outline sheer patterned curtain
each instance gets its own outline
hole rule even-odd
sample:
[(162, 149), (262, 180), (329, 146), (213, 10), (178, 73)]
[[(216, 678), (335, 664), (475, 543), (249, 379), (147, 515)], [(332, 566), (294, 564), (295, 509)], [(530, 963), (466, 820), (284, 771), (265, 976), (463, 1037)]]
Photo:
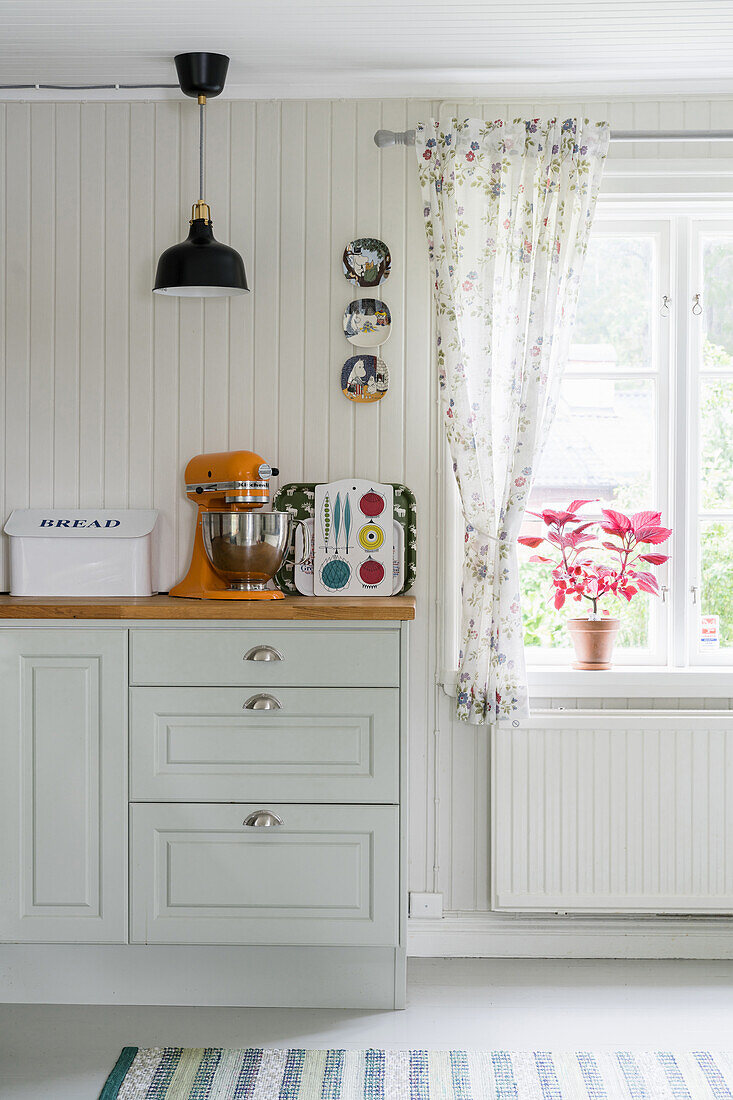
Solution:
[(571, 118), (563, 120), (452, 120), (448, 127), (433, 121), (418, 125), (416, 146), (437, 317), (439, 380), (446, 431), (465, 518), (462, 624), (457, 717), (473, 723), (510, 722), (529, 716), (516, 543), (534, 473), (555, 411), (559, 385), (567, 358), (581, 274), (610, 136), (607, 124)]

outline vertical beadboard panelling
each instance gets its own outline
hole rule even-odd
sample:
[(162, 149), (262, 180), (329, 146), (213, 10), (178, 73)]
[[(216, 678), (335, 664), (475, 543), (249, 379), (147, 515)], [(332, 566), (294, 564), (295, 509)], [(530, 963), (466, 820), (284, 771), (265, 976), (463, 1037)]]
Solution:
[(344, 278), (340, 262), (343, 248), (354, 235), (356, 223), (356, 167), (357, 161), (356, 124), (357, 104), (352, 101), (338, 101), (331, 105), (331, 175), (330, 292), (331, 337), (328, 357), (330, 374), (328, 387), (329, 479), (335, 479), (348, 476), (354, 462), (354, 403), (347, 400), (339, 391), (338, 383), (342, 363), (357, 350), (344, 337), (342, 319), (344, 310), (350, 301), (360, 296), (359, 288), (354, 287)]
[[(411, 865), (418, 876), (423, 874), (419, 861), (423, 858), (428, 889), (442, 889), (442, 874), (435, 883), (434, 859), (440, 791), (436, 790), (434, 675), (437, 639), (436, 596), (439, 587), (437, 548), (437, 504), (438, 483), (435, 444), (438, 437), (436, 376), (433, 365), (434, 343), (433, 314), (423, 214), (413, 149), (407, 149), (404, 182), (404, 246), (397, 236), (392, 250), (402, 252), (404, 300), (403, 349), (386, 347), (402, 377), (394, 398), (398, 403), (394, 411), (382, 414), (386, 421), (382, 433), (384, 480), (403, 480), (413, 489), (417, 500), (417, 537), (420, 559), (415, 592), (420, 608), (420, 623), (413, 631), (410, 671), (411, 720), (418, 735), (413, 740), (409, 778), (411, 803), (417, 808)], [(408, 104), (406, 125), (411, 126), (431, 113), (428, 102), (416, 101)], [(387, 463), (399, 461), (402, 474), (392, 473)], [(386, 193), (382, 199), (385, 209), (390, 200)], [(401, 410), (401, 429), (395, 419)]]
[[(5, 105), (0, 103), (0, 319), (5, 334), (5, 320), (2, 305), (7, 299), (7, 280), (6, 275), (7, 253), (6, 248), (7, 226), (6, 190), (6, 160), (7, 138), (6, 126), (7, 122)], [(4, 434), (5, 418), (6, 342), (4, 336), (0, 338), (0, 428)], [(0, 517), (5, 516), (5, 481), (0, 470)], [(5, 576), (4, 546), (0, 540), (0, 586), (4, 588)]]
[(155, 474), (154, 451), (154, 428), (153, 321), (154, 297), (151, 291), (153, 275), (152, 265), (132, 237), (140, 232), (148, 241), (154, 238), (153, 227), (155, 190), (154, 167), (155, 117), (148, 104), (136, 104), (130, 107), (130, 149), (129, 204), (133, 228), (129, 244), (129, 273), (130, 291), (129, 314), (129, 357), (130, 391), (128, 462), (129, 478), (129, 501), (131, 507), (149, 507), (152, 498)]
[(282, 152), (280, 176), (281, 226), (279, 249), (280, 288), (278, 330), (279, 335), (278, 424), (279, 446), (271, 461), (285, 473), (286, 480), (300, 481), (303, 477), (303, 417), (305, 382), (305, 319), (306, 297), (304, 291), (309, 275), (306, 251), (305, 196), (304, 180), (306, 157), (306, 105), (301, 102), (285, 102), (282, 106)]
[[(177, 400), (178, 414), (178, 449), (176, 465), (179, 473), (176, 489), (176, 496), (181, 495), (184, 469), (189, 458), (203, 451), (204, 387), (203, 359), (204, 355), (204, 324), (205, 306), (210, 304), (204, 299), (182, 297), (179, 303), (179, 371)], [(179, 122), (181, 161), (178, 183), (179, 202), (182, 213), (180, 225), (171, 243), (178, 241), (186, 234), (192, 201), (198, 196), (198, 158), (199, 124), (198, 110), (194, 108), (187, 111), (179, 110)], [(179, 511), (177, 536), (179, 565), (182, 572), (185, 567), (185, 561), (192, 542), (192, 529), (195, 510), (192, 504), (185, 502)]]
[[(155, 474), (153, 505), (158, 510), (159, 584), (165, 591), (179, 579), (181, 563), (177, 534), (179, 514), (184, 507), (193, 521), (193, 509), (183, 497), (181, 489), (182, 473), (178, 461), (179, 299), (153, 295), (154, 350), (154, 452)], [(162, 251), (182, 238), (185, 224), (179, 199), (180, 144), (178, 104), (165, 102), (154, 105), (155, 128), (154, 179), (155, 183), (153, 248), (144, 253), (150, 265), (150, 278), (154, 279), (156, 261)]]
[[(208, 112), (208, 191), (217, 237), (240, 250), (253, 293), (226, 301), (186, 301), (150, 295), (157, 256), (187, 234), (191, 203), (197, 196), (198, 111), (191, 101), (11, 105), (2, 107), (5, 229), (2, 235), (4, 394), (0, 515), (32, 503), (156, 507), (160, 512), (160, 586), (170, 588), (188, 564), (194, 510), (182, 493), (185, 461), (200, 448), (253, 447), (280, 464), (284, 479), (322, 480), (358, 470), (412, 486), (418, 499), (418, 621), (411, 627), (410, 882), (413, 889), (443, 891), (446, 910), (489, 908), (489, 745), (484, 730), (451, 729), (449, 700), (441, 697), (437, 720), (434, 676), (440, 599), (437, 425), (430, 281), (413, 150), (376, 151), (370, 134), (378, 125), (401, 130), (428, 116), (535, 114), (551, 107), (494, 101), (483, 105), (409, 101), (212, 102)], [(383, 351), (390, 371), (390, 392), (377, 406), (357, 408), (339, 393), (340, 366), (352, 351), (340, 326), (343, 308), (356, 293), (341, 276), (340, 251), (354, 233), (381, 235), (392, 251), (392, 276), (379, 291), (393, 312), (393, 332)], [(585, 823), (578, 874), (599, 877), (599, 889), (610, 891), (611, 835), (597, 822), (596, 801), (614, 814), (605, 777), (611, 767), (611, 751), (598, 744), (591, 762), (578, 746), (578, 767), (598, 788), (577, 788), (574, 814)], [(663, 773), (657, 799), (660, 830), (673, 834), (681, 826), (671, 810), (683, 796), (691, 743), (681, 736), (674, 766)], [(661, 107), (624, 100), (604, 105), (591, 100), (576, 109), (594, 117), (607, 111), (614, 126), (654, 125)], [(683, 124), (725, 126), (731, 101), (686, 103)], [(563, 846), (570, 818), (560, 816), (528, 852), (529, 866), (541, 867), (546, 844)], [(660, 855), (665, 894), (673, 893), (695, 862), (693, 852), (673, 862)], [(541, 755), (528, 778), (540, 802), (546, 796)], [(644, 879), (652, 855), (645, 848), (628, 872)], [(710, 771), (710, 801), (721, 797), (721, 775)], [(7, 541), (2, 538), (0, 564), (7, 589)], [(719, 760), (727, 747), (710, 741), (711, 760)], [(726, 868), (725, 890), (733, 892), (733, 868)], [(684, 156), (701, 156), (701, 147), (686, 145)], [(708, 795), (706, 779), (689, 801)], [(627, 146), (618, 156), (650, 155)], [(655, 806), (653, 793), (642, 789), (644, 805)], [(711, 843), (725, 844), (710, 822)], [(563, 890), (571, 872), (566, 861), (561, 872)]]
[[(4, 453), (5, 515), (17, 507), (28, 507), (30, 494), (29, 475), (30, 389), (30, 311), (31, 215), (30, 206), (31, 184), (31, 110), (26, 104), (8, 104), (6, 108), (7, 164), (6, 193), (6, 262), (5, 325), (5, 410)], [(5, 583), (9, 583), (8, 570)]]
[[(733, 913), (733, 892), (721, 871), (723, 850), (733, 835), (733, 820), (730, 815), (730, 779), (722, 765), (733, 735), (728, 717), (635, 713), (619, 716), (543, 716), (517, 731), (494, 730), (495, 772), (493, 779), (494, 896), (497, 909), (516, 911)], [(675, 772), (673, 785), (660, 778)], [(594, 794), (590, 804), (584, 792), (590, 787)], [(580, 828), (580, 805), (586, 829)]]
[[(381, 124), (381, 105), (378, 100), (357, 103), (356, 121), (355, 208), (355, 236), (379, 236), (381, 232), (381, 206), (380, 171), (382, 155), (373, 140), (373, 135)], [(354, 457), (352, 467), (356, 477), (378, 477), (381, 410), (386, 398), (374, 403), (353, 406), (354, 428)], [(358, 293), (385, 301), (391, 312), (393, 328), (398, 332), (404, 324), (399, 300), (393, 300), (391, 295), (392, 281), (391, 276), (381, 287), (361, 290), (343, 278), (343, 285), (353, 291), (355, 297)], [(338, 365), (336, 365), (332, 383), (336, 408), (349, 399), (339, 394), (340, 384)], [(380, 349), (370, 349), (388, 359), (392, 342), (391, 337)], [(344, 359), (354, 352), (344, 338)], [(334, 263), (337, 269), (340, 262), (335, 254)]]
[(283, 152), (281, 145), (281, 104), (276, 101), (257, 104), (255, 181), (256, 193), (255, 248), (256, 262), (253, 287), (254, 317), (254, 390), (253, 397), (255, 413), (252, 442), (253, 449), (276, 465), (279, 446), (278, 416), (279, 364), (280, 271), (278, 266), (280, 251), (280, 175)]
[[(229, 335), (230, 308), (239, 304), (236, 298), (209, 298), (204, 304), (202, 364), (202, 415), (203, 423), (202, 446), (204, 451), (218, 452), (226, 450), (228, 445)], [(210, 204), (215, 238), (221, 241), (231, 244), (230, 213), (230, 180), (231, 176), (230, 153), (230, 104), (224, 101), (217, 101), (207, 108), (206, 129), (206, 169), (204, 198)]]
[(56, 303), (55, 294), (55, 124), (56, 106), (44, 104), (31, 113), (31, 155), (30, 302), (30, 505), (36, 507), (53, 500), (55, 352), (54, 337)]
[[(253, 286), (253, 275), (256, 270), (255, 243), (255, 205), (256, 199), (254, 174), (255, 120), (255, 104), (235, 101), (230, 108), (230, 218), (231, 239), (227, 242), (242, 253), (249, 286)], [(229, 305), (229, 334), (228, 448), (245, 450), (254, 436), (254, 414), (253, 395), (254, 359), (253, 290)]]
[[(306, 134), (304, 172), (306, 279), (302, 292), (305, 305), (304, 354), (305, 391), (303, 397), (303, 453), (304, 473), (308, 480), (326, 481), (329, 475), (329, 436), (325, 429), (328, 419), (329, 399), (336, 381), (330, 355), (330, 339), (334, 320), (331, 314), (331, 270), (334, 252), (337, 248), (331, 237), (331, 104), (325, 100), (306, 104)], [(343, 340), (344, 350), (348, 347), (347, 341)]]
[(101, 104), (85, 104), (80, 111), (80, 205), (82, 230), (80, 239), (79, 318), (79, 430), (77, 442), (79, 458), (79, 477), (78, 498), (80, 507), (102, 506), (104, 494), (105, 308), (105, 157), (106, 107)]
[(78, 453), (79, 423), (79, 302), (81, 216), (80, 203), (80, 106), (74, 103), (57, 105), (55, 124), (55, 183), (54, 240), (56, 301), (54, 315), (53, 360), (53, 501), (56, 506), (74, 506), (78, 504), (79, 488)]
[(130, 273), (129, 244), (130, 222), (129, 198), (130, 106), (126, 104), (108, 104), (106, 110), (105, 184), (105, 408), (104, 501), (106, 506), (126, 507), (129, 499), (129, 473), (127, 460), (129, 444), (129, 419)]

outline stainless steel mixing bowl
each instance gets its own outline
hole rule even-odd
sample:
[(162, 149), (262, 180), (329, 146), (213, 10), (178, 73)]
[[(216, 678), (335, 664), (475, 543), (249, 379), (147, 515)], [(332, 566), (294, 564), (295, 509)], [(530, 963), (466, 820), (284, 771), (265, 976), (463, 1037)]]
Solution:
[(301, 521), (293, 520), (287, 513), (272, 511), (226, 512), (203, 511), (202, 516), (203, 541), (208, 558), (215, 572), (234, 590), (253, 591), (263, 590), (283, 563), (295, 525), (300, 523), (303, 529), (304, 548), (303, 561), (310, 555), (310, 531)]

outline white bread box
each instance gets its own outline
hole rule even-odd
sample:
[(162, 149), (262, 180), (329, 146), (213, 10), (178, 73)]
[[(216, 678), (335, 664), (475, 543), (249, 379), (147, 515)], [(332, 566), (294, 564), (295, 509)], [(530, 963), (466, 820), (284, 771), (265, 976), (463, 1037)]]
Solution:
[(156, 510), (46, 509), (20, 509), (12, 512), (4, 528), (10, 542), (11, 596), (149, 596), (157, 591), (154, 538), (158, 514)]

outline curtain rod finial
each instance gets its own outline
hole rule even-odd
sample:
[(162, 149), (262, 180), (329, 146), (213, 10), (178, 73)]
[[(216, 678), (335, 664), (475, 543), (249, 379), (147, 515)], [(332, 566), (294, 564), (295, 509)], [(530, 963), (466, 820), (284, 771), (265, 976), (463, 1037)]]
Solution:
[(380, 148), (385, 148), (399, 145), (410, 146), (414, 146), (415, 142), (415, 130), (409, 130), (402, 132), (394, 132), (389, 130), (381, 129), (374, 134), (374, 142)]

